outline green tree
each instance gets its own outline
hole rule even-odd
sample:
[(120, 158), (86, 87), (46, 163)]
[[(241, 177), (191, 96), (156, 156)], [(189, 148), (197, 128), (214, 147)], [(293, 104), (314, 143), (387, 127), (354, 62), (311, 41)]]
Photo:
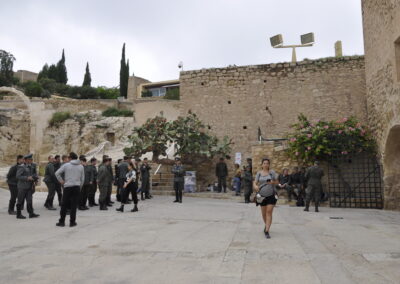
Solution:
[(186, 164), (198, 165), (204, 162), (209, 161), (217, 155), (228, 155), (231, 150), (232, 141), (226, 137), (221, 141), (215, 136), (207, 132), (205, 126), (194, 113), (190, 113), (185, 117), (180, 117), (174, 121), (169, 122), (163, 117), (158, 116), (148, 120), (143, 126), (134, 128), (132, 135), (129, 136), (131, 146), (124, 149), (125, 154), (140, 156), (148, 152), (153, 152), (153, 161), (162, 164), (172, 164), (174, 161), (170, 159), (159, 159), (159, 155), (166, 156), (166, 151), (170, 142), (175, 144), (176, 155), (182, 156), (182, 161)]
[(91, 75), (89, 69), (89, 65), (87, 61), (85, 76), (84, 74), (84, 78), (82, 86), (91, 86)]
[(58, 70), (56, 65), (54, 64), (53, 64), (49, 66), (47, 74), (49, 79), (52, 79), (56, 81), (57, 82), (59, 82), (58, 75)]
[(125, 97), (127, 97), (128, 80), (129, 76), (129, 66), (126, 62), (125, 57), (125, 44), (124, 42), (122, 50), (122, 54), (120, 64), (120, 96)]
[(56, 68), (57, 66), (57, 77), (56, 81), (63, 84), (67, 84), (68, 79), (67, 75), (67, 71), (65, 63), (65, 59), (64, 48), (62, 51), (62, 57), (59, 62), (58, 61)]
[(9, 86), (13, 84), (13, 64), (15, 60), (15, 58), (12, 54), (7, 52), (3, 50), (0, 50), (0, 86)]
[(41, 68), (43, 69), (39, 72), (37, 80), (40, 81), (40, 80), (45, 78), (49, 78), (49, 67), (47, 63)]

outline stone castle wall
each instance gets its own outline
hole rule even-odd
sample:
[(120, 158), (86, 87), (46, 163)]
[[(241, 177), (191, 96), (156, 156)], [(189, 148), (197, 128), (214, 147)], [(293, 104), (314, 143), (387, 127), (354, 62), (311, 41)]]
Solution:
[(180, 80), (181, 112), (184, 115), (190, 110), (197, 114), (203, 122), (210, 125), (210, 131), (221, 137), (227, 135), (234, 139), (233, 152), (241, 152), (243, 162), (251, 153), (251, 146), (258, 138), (258, 128), (260, 127), (264, 137), (271, 138), (281, 138), (290, 130), (290, 125), (296, 121), (299, 114), (303, 113), (311, 119), (336, 119), (353, 115), (357, 116), (363, 123), (367, 121), (365, 86), (364, 58), (357, 56), (352, 57), (334, 58), (299, 62), (295, 64), (288, 63), (208, 69), (181, 72)]
[(400, 209), (400, 0), (362, 0), (365, 55), (368, 118), (370, 126), (373, 130), (378, 143), (379, 152), (383, 162), (385, 193), (385, 209)]

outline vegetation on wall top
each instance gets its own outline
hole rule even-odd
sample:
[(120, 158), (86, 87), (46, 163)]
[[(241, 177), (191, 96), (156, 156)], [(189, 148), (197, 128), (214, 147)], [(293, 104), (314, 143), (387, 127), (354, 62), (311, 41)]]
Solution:
[(133, 115), (133, 111), (129, 110), (124, 110), (111, 107), (107, 109), (102, 112), (102, 115), (106, 117), (132, 117)]

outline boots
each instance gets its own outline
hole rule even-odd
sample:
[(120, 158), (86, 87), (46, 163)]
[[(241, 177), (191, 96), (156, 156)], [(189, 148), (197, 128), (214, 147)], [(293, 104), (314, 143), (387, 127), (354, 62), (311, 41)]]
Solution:
[(141, 200), (144, 201), (145, 200), (144, 195), (143, 191), (142, 193), (141, 191)]
[(124, 213), (124, 206), (125, 205), (121, 204), (120, 208), (117, 208), (116, 211), (118, 211), (122, 213), (123, 211)]
[(41, 215), (37, 214), (34, 213), (32, 204), (27, 204), (27, 210), (29, 213), (29, 218), (36, 218), (40, 216)]
[(14, 210), (14, 206), (15, 206), (14, 202), (10, 201), (9, 200), (8, 214), (11, 215), (16, 215), (16, 212)]
[(131, 212), (137, 212), (138, 210), (137, 204), (135, 204), (133, 210), (132, 208)]
[(310, 201), (306, 201), (306, 206), (304, 210), (304, 211), (308, 212), (309, 210)]
[(315, 212), (319, 212), (318, 206), (319, 208), (319, 204), (317, 201), (315, 204)]
[(26, 217), (22, 215), (21, 210), (21, 206), (19, 205), (17, 205), (17, 213), (16, 218), (19, 219), (26, 219)]
[(105, 202), (99, 202), (100, 204), (100, 210), (108, 210), (107, 206), (106, 206)]

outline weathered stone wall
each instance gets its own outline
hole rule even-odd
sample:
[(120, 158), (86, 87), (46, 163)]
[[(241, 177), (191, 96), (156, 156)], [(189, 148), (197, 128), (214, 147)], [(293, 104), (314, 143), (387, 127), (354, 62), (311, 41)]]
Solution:
[(11, 109), (0, 109), (0, 164), (5, 164), (7, 165), (15, 162), (16, 156), (19, 154), (25, 154), (29, 152), (30, 148), (30, 128), (29, 130), (30, 122), (29, 115), (28, 111), (23, 110)]
[(185, 115), (189, 109), (199, 115), (200, 119), (211, 126), (211, 131), (221, 137), (227, 135), (234, 139), (233, 153), (241, 152), (244, 161), (250, 155), (252, 142), (257, 141), (258, 126), (264, 137), (277, 138), (284, 136), (290, 125), (296, 121), (299, 114), (304, 113), (311, 119), (335, 119), (352, 115), (356, 115), (361, 121), (366, 122), (366, 111), (364, 57), (355, 56), (354, 57), (334, 58), (299, 62), (295, 64), (287, 63), (198, 70), (181, 72), (180, 80), (181, 108), (181, 113)]
[(138, 93), (138, 86), (141, 84), (146, 83), (150, 83), (150, 81), (141, 77), (131, 76), (130, 78), (129, 76), (128, 84), (127, 97), (128, 101), (133, 101), (139, 97), (137, 91)]
[(367, 98), (368, 118), (369, 124), (373, 131), (378, 142), (380, 156), (383, 158), (384, 178), (385, 189), (384, 193), (386, 209), (400, 209), (400, 93), (400, 42), (396, 43), (400, 38), (400, 0), (362, 0), (364, 37)]
[(18, 78), (19, 79), (21, 83), (29, 81), (37, 81), (38, 73), (36, 73), (29, 71), (23, 70), (19, 70), (16, 72), (14, 72), (14, 77)]
[(135, 113), (136, 124), (139, 126), (145, 123), (148, 118), (153, 118), (161, 113), (168, 120), (175, 120), (180, 114), (180, 101), (172, 100), (168, 100), (160, 98), (142, 98), (134, 100), (134, 105), (133, 109)]
[[(58, 127), (49, 127), (44, 130), (44, 135), (47, 139), (43, 139), (43, 144), (41, 148), (41, 155), (42, 159), (48, 155), (53, 154), (65, 154), (74, 151), (80, 154), (84, 154), (98, 146), (101, 142), (109, 141), (113, 144), (115, 142), (119, 142), (122, 138), (127, 136), (130, 132), (134, 123), (133, 121), (133, 117), (102, 117), (100, 111), (90, 111), (77, 114), (71, 119), (67, 120)], [(110, 141), (109, 135), (111, 135), (113, 141)]]
[[(30, 100), (32, 103), (43, 102), (46, 110), (52, 110), (55, 112), (67, 111), (71, 113), (76, 113), (84, 111), (93, 110), (104, 110), (110, 107), (114, 107), (118, 108), (121, 103), (118, 103), (118, 101), (113, 99), (90, 99), (86, 100), (58, 99), (44, 99), (34, 98)], [(22, 100), (18, 99), (14, 99), (12, 100), (0, 100), (0, 107), (4, 108), (8, 108), (27, 109), (26, 104)], [(133, 106), (127, 102), (126, 104)]]

